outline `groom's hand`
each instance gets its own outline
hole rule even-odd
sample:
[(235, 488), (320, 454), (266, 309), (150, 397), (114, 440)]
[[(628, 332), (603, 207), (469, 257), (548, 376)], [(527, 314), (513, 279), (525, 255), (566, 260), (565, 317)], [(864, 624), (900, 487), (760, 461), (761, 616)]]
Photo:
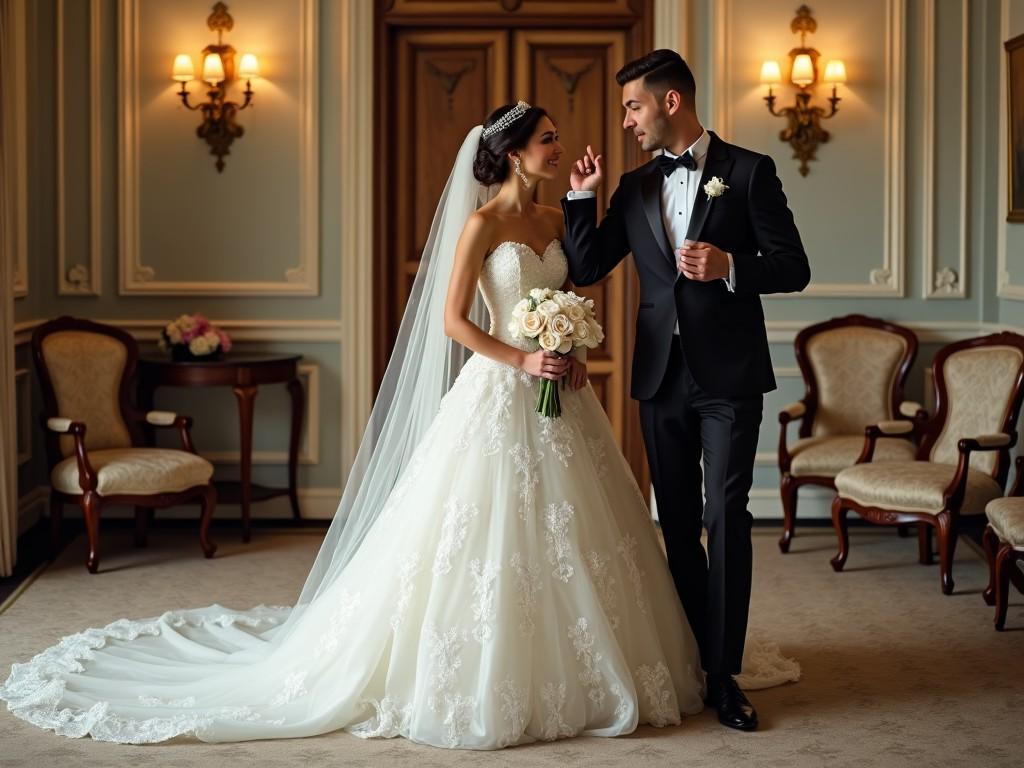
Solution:
[(676, 256), (677, 270), (691, 280), (706, 282), (729, 277), (729, 258), (726, 253), (712, 244), (701, 241), (686, 240), (683, 247), (676, 250)]
[(570, 186), (573, 191), (596, 191), (600, 186), (603, 180), (604, 172), (602, 155), (595, 155), (590, 145), (588, 145), (586, 154), (573, 164), (570, 174)]

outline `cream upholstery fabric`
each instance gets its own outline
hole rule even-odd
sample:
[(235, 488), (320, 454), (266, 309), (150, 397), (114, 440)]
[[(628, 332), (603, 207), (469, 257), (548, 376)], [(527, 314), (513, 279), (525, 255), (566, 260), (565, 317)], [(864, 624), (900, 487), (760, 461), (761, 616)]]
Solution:
[[(85, 445), (90, 450), (127, 447), (131, 445), (131, 436), (121, 416), (118, 394), (120, 379), (126, 363), (127, 349), (115, 339), (104, 335), (81, 331), (61, 331), (49, 335), (43, 340), (42, 352), (55, 392), (60, 417), (84, 422), (86, 426)], [(74, 448), (74, 438), (70, 436), (60, 437), (61, 454), (65, 456), (72, 455)]]
[(846, 326), (814, 335), (807, 344), (807, 355), (818, 386), (819, 398), (812, 431), (812, 436), (862, 434), (865, 427), (891, 418), (891, 389), (898, 372), (898, 364), (906, 346), (904, 339), (898, 335), (872, 328)]
[(1003, 541), (1010, 544), (1016, 549), (1024, 551), (1024, 497), (1004, 497), (990, 501), (985, 510), (986, 516), (999, 538)]
[[(900, 461), (888, 463), (869, 463), (854, 466), (839, 473), (835, 479), (838, 494), (865, 506), (872, 506), (901, 511), (928, 512), (936, 515), (943, 507), (943, 493), (955, 474), (957, 466), (923, 461)], [(1002, 495), (1002, 489), (991, 476), (978, 470), (969, 469), (965, 500), (960, 511), (966, 515), (981, 515), (989, 501)]]
[[(194, 486), (207, 484), (213, 473), (213, 464), (199, 456), (183, 450), (155, 448), (130, 448), (89, 451), (89, 460), (98, 477), (97, 491), (101, 496), (119, 494), (150, 494), (179, 492)], [(72, 457), (59, 463), (52, 472), (51, 479), (54, 488), (68, 494), (82, 494), (76, 458)]]
[[(793, 457), (789, 472), (794, 476), (818, 476), (833, 477), (842, 470), (854, 465), (863, 448), (865, 439), (863, 435), (850, 435), (846, 436), (826, 436), (805, 438), (798, 441), (789, 448)], [(880, 438), (876, 443), (873, 461), (910, 461), (914, 459), (915, 447), (909, 440), (894, 438)]]
[[(943, 430), (931, 451), (931, 461), (955, 464), (958, 460), (957, 442), (963, 438), (1001, 432), (1003, 419), (1010, 404), (1009, 400), (1022, 359), (1021, 353), (1015, 348), (1007, 346), (994, 346), (963, 350), (952, 355), (944, 363), (943, 372), (948, 391), (950, 407)], [(999, 452), (975, 452), (971, 457), (971, 468), (992, 474)]]

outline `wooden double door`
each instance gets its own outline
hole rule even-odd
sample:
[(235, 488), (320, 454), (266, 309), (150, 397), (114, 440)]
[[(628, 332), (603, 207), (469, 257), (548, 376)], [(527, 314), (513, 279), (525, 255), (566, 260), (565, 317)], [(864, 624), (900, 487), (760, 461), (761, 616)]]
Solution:
[[(380, 13), (377, 109), (381, 161), (377, 183), (378, 255), (376, 278), (376, 381), (381, 379), (428, 235), (437, 203), (466, 133), (498, 106), (522, 99), (545, 108), (554, 120), (566, 152), (557, 180), (539, 185), (536, 201), (557, 207), (568, 188), (571, 160), (584, 152), (588, 143), (604, 154), (608, 181), (599, 194), (598, 208), (602, 213), (621, 173), (643, 161), (631, 136), (622, 131), (621, 91), (613, 75), (627, 61), (647, 51), (647, 4), (615, 0), (605, 3), (522, 3), (519, 12), (507, 11), (508, 2), (466, 2), (406, 0)], [(635, 270), (629, 258), (599, 284), (578, 290), (595, 300), (598, 316), (606, 331), (605, 343), (587, 356), (591, 383), (606, 411), (620, 445), (643, 488), (649, 486), (636, 405), (628, 396), (637, 297)], [(452, 14), (459, 6), (474, 6), (473, 14)], [(425, 5), (448, 13), (423, 15)]]

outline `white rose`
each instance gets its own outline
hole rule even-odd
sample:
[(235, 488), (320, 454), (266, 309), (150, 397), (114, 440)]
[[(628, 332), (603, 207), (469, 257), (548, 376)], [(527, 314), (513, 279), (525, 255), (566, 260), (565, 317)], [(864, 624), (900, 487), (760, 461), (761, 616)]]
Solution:
[(558, 335), (549, 330), (540, 334), (538, 341), (542, 349), (549, 351), (555, 351), (559, 349), (563, 342), (562, 338)]
[(604, 342), (605, 334), (601, 325), (594, 320), (590, 320), (589, 322), (594, 336), (597, 338), (598, 343)]
[(182, 332), (187, 332), (193, 330), (195, 326), (195, 323), (191, 317), (187, 315), (181, 315), (175, 322)]
[(573, 347), (573, 343), (571, 338), (565, 338), (562, 343), (558, 348), (558, 352), (563, 354), (567, 353), (571, 351)]
[(172, 323), (167, 326), (165, 330), (171, 343), (174, 344), (180, 344), (183, 340), (182, 332), (178, 326)]
[(570, 336), (573, 332), (573, 324), (565, 314), (558, 314), (551, 318), (550, 325), (552, 331), (564, 337)]
[(575, 303), (566, 308), (566, 313), (569, 319), (575, 323), (578, 323), (584, 320), (586, 315), (586, 310), (580, 305)]
[(572, 298), (567, 294), (563, 292), (557, 292), (552, 298), (560, 307), (563, 311), (573, 304)]
[(546, 325), (546, 318), (537, 311), (530, 311), (521, 316), (519, 323), (519, 327), (523, 335), (529, 338), (536, 338), (544, 329)]
[(544, 301), (539, 304), (536, 311), (549, 318), (559, 313), (561, 309), (555, 301), (549, 299)]
[(550, 291), (548, 289), (534, 288), (529, 293), (530, 298), (534, 299), (538, 304), (548, 299), (550, 295)]
[(515, 306), (513, 310), (513, 315), (517, 316), (529, 311), (530, 305), (530, 300), (525, 298), (518, 302)]
[(582, 341), (591, 337), (590, 326), (587, 322), (574, 323), (574, 339)]
[(729, 186), (724, 183), (723, 179), (715, 176), (705, 184), (703, 188), (708, 200), (722, 195), (725, 190), (729, 189)]
[(189, 349), (192, 354), (197, 356), (209, 354), (211, 351), (209, 343), (204, 336), (196, 336), (189, 344)]

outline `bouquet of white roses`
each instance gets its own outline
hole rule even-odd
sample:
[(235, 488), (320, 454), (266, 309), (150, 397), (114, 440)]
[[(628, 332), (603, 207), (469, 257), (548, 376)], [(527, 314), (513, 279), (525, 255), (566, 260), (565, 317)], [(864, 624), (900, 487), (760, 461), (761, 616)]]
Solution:
[[(571, 292), (555, 291), (548, 288), (535, 288), (515, 306), (507, 329), (514, 338), (527, 338), (535, 340), (541, 349), (564, 355), (579, 347), (595, 348), (604, 340), (604, 332), (594, 315), (594, 301)], [(557, 386), (551, 379), (541, 379), (537, 402), (537, 411), (546, 417), (559, 417), (561, 412)]]

